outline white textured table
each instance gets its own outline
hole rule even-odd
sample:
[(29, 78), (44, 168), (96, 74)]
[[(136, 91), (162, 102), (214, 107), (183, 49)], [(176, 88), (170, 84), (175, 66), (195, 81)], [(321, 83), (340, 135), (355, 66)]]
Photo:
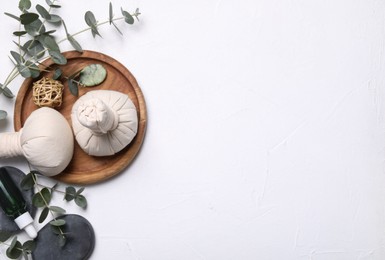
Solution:
[[(63, 202), (60, 196), (55, 197), (56, 203), (66, 208), (68, 212), (81, 214), (93, 224), (96, 235), (96, 246), (91, 260), (118, 259), (139, 260), (252, 260), (283, 259), (318, 260), (385, 259), (385, 43), (385, 1), (313, 0), (307, 1), (259, 0), (237, 1), (233, 0), (205, 1), (134, 1), (113, 0), (117, 15), (121, 6), (133, 12), (138, 6), (142, 13), (141, 22), (131, 27), (119, 23), (123, 37), (107, 26), (100, 29), (103, 38), (93, 40), (89, 32), (77, 38), (84, 48), (102, 52), (120, 61), (134, 74), (146, 98), (148, 113), (148, 126), (144, 144), (134, 163), (121, 174), (107, 182), (86, 187), (85, 194), (90, 205), (86, 211)], [(68, 29), (73, 32), (85, 27), (82, 15), (88, 10), (93, 11), (100, 22), (108, 17), (108, 1), (83, 1), (67, 0), (60, 3), (63, 7), (59, 12), (66, 21)], [(12, 65), (7, 56), (14, 45), (10, 36), (16, 28), (12, 18), (1, 16), (0, 81), (4, 80)], [(0, 131), (12, 131), (13, 102), (1, 96), (0, 105), (10, 113), (8, 121), (0, 123)], [(1, 13), (18, 11), (16, 1), (5, 1), (0, 9)], [(26, 162), (16, 159), (5, 163), (27, 170)], [(15, 92), (23, 81), (19, 77), (11, 87)], [(62, 49), (67, 50), (70, 46), (63, 44)]]

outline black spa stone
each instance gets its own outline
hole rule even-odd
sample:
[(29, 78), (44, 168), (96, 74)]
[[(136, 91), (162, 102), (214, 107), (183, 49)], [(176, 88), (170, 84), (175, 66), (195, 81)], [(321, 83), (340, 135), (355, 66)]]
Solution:
[(50, 223), (46, 224), (38, 233), (36, 240), (35, 238), (36, 246), (32, 253), (33, 260), (84, 260), (89, 259), (93, 251), (95, 244), (95, 238), (93, 229), (90, 223), (86, 219), (79, 215), (71, 214), (59, 216), (58, 220), (63, 218), (66, 222), (63, 229), (66, 234), (66, 243), (64, 247), (60, 247), (58, 235), (53, 232)]
[[(31, 216), (34, 217), (36, 213), (36, 209), (32, 204), (33, 189), (31, 189), (27, 191), (25, 191), (20, 188), (20, 184), (25, 175), (22, 171), (17, 168), (9, 166), (3, 166), (5, 167), (0, 167), (7, 171), (9, 175), (21, 192), (24, 199), (26, 201), (27, 209)], [(0, 207), (0, 230), (8, 232), (12, 234), (15, 234), (20, 232), (19, 228), (13, 220), (5, 214), (3, 210)]]

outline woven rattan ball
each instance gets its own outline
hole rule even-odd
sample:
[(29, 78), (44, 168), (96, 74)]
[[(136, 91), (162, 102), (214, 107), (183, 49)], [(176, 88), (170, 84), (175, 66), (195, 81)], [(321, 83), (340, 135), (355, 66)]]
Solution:
[(63, 84), (59, 81), (51, 78), (44, 77), (39, 80), (33, 83), (33, 101), (37, 106), (42, 107), (49, 107), (53, 108), (56, 107), (60, 107), (62, 103), (63, 88)]

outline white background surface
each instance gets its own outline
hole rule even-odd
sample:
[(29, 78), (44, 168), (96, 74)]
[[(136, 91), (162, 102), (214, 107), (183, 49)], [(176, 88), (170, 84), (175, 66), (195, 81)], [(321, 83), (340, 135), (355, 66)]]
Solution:
[[(168, 260), (229, 260), (248, 259), (352, 260), (385, 259), (385, 176), (384, 172), (385, 144), (384, 96), (385, 72), (384, 48), (385, 32), (385, 1), (379, 0), (283, 0), (133, 1), (114, 0), (115, 11), (118, 16), (120, 5), (131, 12), (140, 7), (142, 14), (140, 23), (130, 27), (119, 22), (123, 37), (107, 26), (100, 28), (103, 38), (92, 39), (90, 32), (77, 38), (84, 48), (105, 53), (120, 61), (135, 75), (145, 96), (148, 112), (148, 126), (144, 144), (135, 161), (121, 174), (107, 182), (86, 187), (85, 194), (89, 203), (88, 210), (84, 211), (63, 202), (60, 196), (55, 197), (56, 203), (65, 207), (69, 213), (77, 213), (87, 218), (95, 228), (96, 246), (91, 259)], [(83, 14), (91, 9), (100, 22), (108, 18), (108, 1), (84, 1), (66, 0), (59, 12), (72, 33), (84, 28)], [(0, 50), (1, 81), (13, 67), (8, 58), (8, 51), (14, 47), (10, 34), (18, 28), (12, 19), (1, 15)], [(7, 121), (0, 124), (0, 131), (12, 131), (13, 101), (0, 97), (1, 108), (11, 114)], [(17, 13), (17, 0), (2, 3), (1, 12)], [(14, 165), (26, 170), (26, 163), (21, 159), (1, 161), (1, 165)], [(11, 87), (16, 92), (23, 80), (18, 78)], [(62, 45), (63, 50), (70, 49), (68, 45)]]

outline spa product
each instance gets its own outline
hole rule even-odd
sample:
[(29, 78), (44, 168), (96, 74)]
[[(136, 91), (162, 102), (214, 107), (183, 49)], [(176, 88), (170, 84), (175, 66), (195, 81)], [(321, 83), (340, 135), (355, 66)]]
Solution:
[(137, 133), (138, 125), (138, 121), (137, 112), (135, 106), (128, 95), (117, 91), (107, 90), (96, 90), (88, 92), (77, 100), (73, 106), (71, 116), (75, 137), (79, 145), (87, 154), (95, 156), (106, 156), (113, 155), (126, 147), (133, 139)]
[(34, 238), (38, 235), (33, 224), (33, 220), (31, 216), (27, 210), (26, 203), (20, 191), (14, 182), (10, 177), (6, 168), (1, 166), (0, 171), (0, 205), (6, 215), (14, 220), (17, 225), (20, 229), (24, 229), (31, 238)]
[(64, 117), (57, 111), (51, 108), (43, 107), (32, 112), (25, 122), (23, 127), (19, 132), (11, 133), (0, 133), (0, 158), (7, 158), (22, 155), (26, 158), (33, 168), (37, 170), (44, 175), (49, 176), (53, 176), (59, 174), (64, 170), (71, 160), (73, 155), (74, 145), (73, 135), (70, 126)]

